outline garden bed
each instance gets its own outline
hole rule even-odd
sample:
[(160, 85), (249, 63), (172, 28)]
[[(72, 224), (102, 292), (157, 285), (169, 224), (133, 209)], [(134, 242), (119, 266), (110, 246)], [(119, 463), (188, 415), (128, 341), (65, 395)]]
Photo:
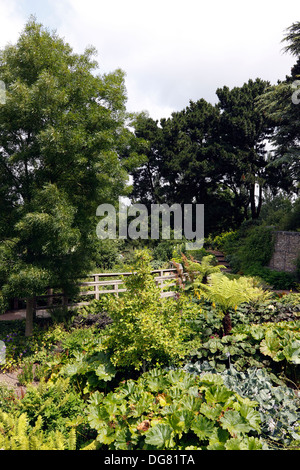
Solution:
[[(272, 294), (264, 299), (240, 303), (230, 310), (232, 328), (229, 335), (224, 335), (221, 316), (217, 303), (206, 298), (200, 284), (196, 280), (179, 293), (178, 298), (162, 299), (146, 265), (142, 263), (137, 269), (138, 275), (128, 283), (128, 292), (118, 298), (111, 296), (96, 300), (64, 319), (36, 319), (33, 337), (25, 338), (24, 321), (0, 321), (0, 331), (6, 345), (6, 370), (0, 374), (0, 421), (5, 433), (0, 436), (0, 447), (8, 449), (14, 448), (130, 450), (165, 450), (300, 449), (300, 401), (299, 397), (300, 331), (300, 308), (299, 295), (290, 293), (281, 297)], [(13, 430), (22, 428), (23, 435), (15, 435)], [(238, 281), (225, 287), (240, 285)]]

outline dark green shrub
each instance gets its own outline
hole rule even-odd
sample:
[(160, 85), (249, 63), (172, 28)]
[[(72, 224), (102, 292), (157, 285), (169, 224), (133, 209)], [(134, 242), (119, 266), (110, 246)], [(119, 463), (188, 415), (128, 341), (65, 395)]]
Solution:
[(296, 280), (296, 276), (291, 273), (280, 271), (274, 271), (266, 267), (263, 267), (258, 264), (249, 267), (246, 270), (247, 275), (255, 276), (259, 277), (265, 281), (271, 288), (279, 290), (288, 290), (293, 288)]
[(300, 198), (298, 198), (295, 202), (293, 206), (291, 211), (287, 213), (283, 219), (283, 230), (295, 231), (300, 230)]

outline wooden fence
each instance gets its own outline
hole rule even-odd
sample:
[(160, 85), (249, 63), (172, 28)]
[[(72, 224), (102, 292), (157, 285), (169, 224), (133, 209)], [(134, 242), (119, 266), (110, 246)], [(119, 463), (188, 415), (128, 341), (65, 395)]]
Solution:
[[(113, 294), (117, 296), (126, 291), (124, 284), (124, 278), (133, 274), (132, 272), (126, 272), (122, 273), (99, 273), (91, 274), (85, 279), (91, 279), (91, 281), (80, 282), (79, 285), (82, 289), (77, 297), (86, 297), (85, 301), (74, 302), (73, 300), (70, 304), (70, 300), (63, 292), (55, 293), (49, 288), (47, 294), (35, 296), (33, 310), (45, 310), (61, 306), (73, 306), (87, 304), (90, 302), (86, 299), (90, 297), (98, 300), (102, 294)], [(160, 287), (162, 297), (170, 297), (174, 296), (176, 292), (163, 289), (167, 289), (177, 286), (178, 272), (176, 268), (170, 268), (168, 269), (160, 269), (152, 271), (156, 285)], [(14, 309), (19, 309), (19, 299), (14, 299)]]

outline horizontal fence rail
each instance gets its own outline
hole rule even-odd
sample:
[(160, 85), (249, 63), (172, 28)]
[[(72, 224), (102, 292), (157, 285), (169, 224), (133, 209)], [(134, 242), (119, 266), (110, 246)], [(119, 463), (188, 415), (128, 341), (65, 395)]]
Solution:
[[(90, 281), (79, 282), (78, 285), (81, 289), (79, 293), (76, 297), (86, 297), (86, 300), (76, 302), (72, 301), (71, 304), (69, 297), (62, 292), (54, 293), (52, 288), (48, 288), (48, 294), (38, 295), (34, 298), (34, 310), (46, 310), (63, 306), (78, 306), (87, 304), (91, 302), (90, 296), (99, 301), (100, 296), (106, 294), (113, 294), (117, 296), (126, 291), (124, 284), (124, 278), (136, 274), (132, 272), (126, 272), (122, 273), (96, 273), (88, 275), (85, 279), (93, 279)], [(177, 293), (174, 291), (164, 290), (177, 286), (178, 284), (179, 275), (178, 268), (170, 268), (168, 269), (162, 269), (154, 270), (150, 273), (154, 276), (155, 283), (161, 289), (161, 297), (172, 297)], [(14, 308), (16, 311), (19, 307), (19, 301), (24, 299), (14, 299)]]

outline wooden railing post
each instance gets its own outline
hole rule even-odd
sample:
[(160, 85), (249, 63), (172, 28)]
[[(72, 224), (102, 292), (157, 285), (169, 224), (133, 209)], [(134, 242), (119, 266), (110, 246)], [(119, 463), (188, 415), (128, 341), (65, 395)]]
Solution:
[[(95, 299), (98, 300), (99, 300), (99, 285), (97, 284), (96, 283), (94, 287), (95, 295)], [(97, 283), (99, 282), (99, 277), (100, 276), (96, 275), (94, 277), (94, 282)]]
[[(47, 304), (49, 307), (53, 305), (53, 297), (48, 297), (47, 300)], [(53, 290), (52, 288), (48, 288), (47, 291), (47, 295), (53, 295)]]
[(118, 283), (115, 283), (114, 286), (114, 292), (115, 290), (114, 294), (116, 295), (117, 298), (119, 296), (118, 289)]

